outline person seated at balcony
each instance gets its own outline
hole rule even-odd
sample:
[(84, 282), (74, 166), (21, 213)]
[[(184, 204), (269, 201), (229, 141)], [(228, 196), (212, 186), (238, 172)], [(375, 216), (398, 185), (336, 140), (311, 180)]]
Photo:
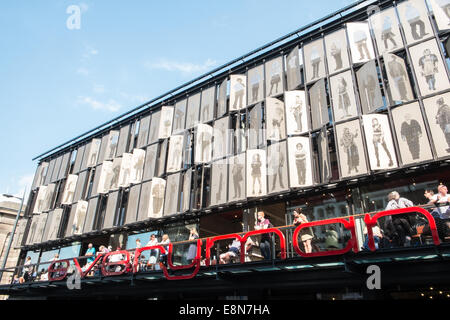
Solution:
[(31, 258), (29, 255), (26, 259), (26, 261), (24, 264), (23, 272), (22, 274), (22, 278), (25, 280), (22, 282), (26, 282), (30, 281), (32, 271), (31, 262)]
[[(438, 206), (437, 208), (433, 208), (430, 213), (434, 219), (439, 238), (441, 242), (445, 240), (445, 238), (449, 233), (449, 229), (447, 225), (443, 219), (441, 219), (441, 213)], [(427, 189), (424, 193), (425, 197), (428, 201), (427, 205), (435, 205), (437, 198), (435, 195), (433, 190)], [(422, 235), (428, 236), (432, 235), (430, 227), (428, 221), (427, 221), (422, 231)]]
[[(190, 243), (189, 246), (187, 256), (187, 260), (192, 263), (195, 258), (197, 253), (197, 246), (196, 242), (194, 243)], [(190, 230), (190, 234), (189, 239), (191, 241), (197, 240), (199, 237), (198, 233), (195, 227)]]
[(95, 259), (94, 257), (95, 257), (96, 252), (95, 248), (94, 248), (92, 243), (89, 243), (88, 246), (88, 248), (85, 254), (85, 256), (87, 256), (90, 258), (87, 258), (87, 264), (91, 264)]
[(339, 249), (340, 245), (339, 244), (339, 236), (337, 232), (336, 231), (334, 226), (329, 226), (325, 234), (325, 246), (326, 250), (334, 250)]
[(241, 246), (241, 242), (236, 238), (235, 238), (232, 243), (229, 247), (228, 251), (224, 253), (222, 253), (219, 257), (219, 264), (227, 264), (231, 262), (235, 258), (239, 257)]
[[(387, 234), (389, 239), (394, 245), (399, 246), (406, 246), (410, 244), (411, 238), (414, 232), (412, 230), (411, 226), (415, 224), (415, 220), (413, 214), (395, 214), (397, 215), (387, 216), (385, 221), (385, 225), (384, 229)], [(397, 191), (393, 191), (388, 194), (388, 203), (385, 209), (386, 211), (391, 210), (410, 207), (415, 206), (410, 200), (401, 197)]]
[[(305, 253), (311, 253), (312, 251), (312, 247), (311, 242), (314, 237), (313, 229), (310, 227), (301, 230), (300, 233), (301, 240), (303, 244)], [(308, 219), (305, 214), (302, 213), (302, 209), (300, 208), (296, 208), (293, 213), (294, 217), (293, 224), (297, 226), (309, 222)]]
[(20, 280), (19, 276), (17, 274), (15, 275), (14, 276), (11, 283), (13, 284), (17, 284), (21, 283)]
[[(157, 249), (151, 249), (150, 252), (150, 256), (147, 265), (147, 267), (149, 267), (153, 270), (154, 270), (154, 266), (157, 260), (157, 258), (159, 250)], [(150, 247), (155, 246), (158, 244), (158, 240), (155, 235), (156, 234), (152, 234), (150, 237), (150, 239), (146, 246), (146, 247)]]
[(160, 262), (164, 264), (167, 268), (167, 262), (168, 248), (169, 248), (168, 244), (170, 244), (170, 240), (168, 234), (163, 234), (162, 239), (162, 241), (158, 243), (158, 245), (162, 245), (166, 251), (163, 255), (161, 252), (160, 258)]
[(142, 244), (141, 246), (141, 240), (140, 239), (136, 239), (136, 243), (135, 248), (141, 248)]
[(450, 222), (450, 208), (448, 205), (444, 206), (441, 204), (447, 204), (450, 200), (450, 196), (448, 195), (448, 191), (446, 186), (442, 184), (441, 183), (438, 187), (438, 194), (436, 194), (432, 197), (431, 202), (436, 205), (439, 205), (438, 209), (440, 218), (446, 222), (446, 223)]
[(106, 254), (110, 252), (106, 246), (102, 245), (100, 245), (99, 250), (96, 255), (99, 256), (97, 255), (102, 255)]
[(43, 268), (40, 273), (39, 278), (40, 281), (48, 281), (48, 271)]
[[(112, 263), (116, 263), (122, 261), (124, 258), (124, 254), (120, 253), (116, 253), (111, 255), (108, 262)], [(122, 270), (122, 266), (120, 265), (116, 265), (114, 266), (110, 266), (109, 270), (107, 271), (112, 272), (119, 272)], [(117, 252), (121, 251), (121, 247), (119, 245), (116, 249)]]
[[(265, 234), (261, 234), (260, 245), (260, 250), (262, 254), (266, 260), (270, 260), (271, 258), (271, 246), (272, 244), (271, 237), (269, 233), (263, 233)], [(273, 226), (268, 219), (265, 218), (265, 214), (262, 210), (257, 213), (257, 220), (255, 223), (255, 230), (258, 230), (272, 228)]]
[[(378, 225), (375, 225), (372, 229), (375, 246), (376, 251), (377, 250), (382, 246), (381, 242), (383, 238), (383, 234), (381, 229), (380, 229)], [(368, 243), (369, 242), (367, 226), (366, 228), (365, 226), (363, 232), (364, 236), (364, 240), (365, 238), (362, 250), (366, 250), (370, 251), (370, 249)]]

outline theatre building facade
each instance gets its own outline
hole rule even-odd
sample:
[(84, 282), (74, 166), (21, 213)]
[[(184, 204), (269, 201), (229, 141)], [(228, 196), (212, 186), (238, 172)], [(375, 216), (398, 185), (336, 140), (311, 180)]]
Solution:
[[(432, 189), (437, 195), (439, 184), (450, 184), (450, 84), (449, 80), (450, 48), (450, 2), (443, 0), (409, 0), (405, 1), (360, 1), (268, 44), (40, 156), (24, 219), (19, 223), (13, 245), (22, 251), (17, 268), (2, 271), (11, 277), (11, 284), (0, 286), (0, 292), (13, 298), (34, 297), (60, 298), (83, 297), (97, 298), (120, 297), (186, 299), (266, 298), (345, 299), (372, 298), (419, 298), (430, 295), (430, 287), (439, 289), (444, 297), (450, 288), (449, 266), (450, 246), (434, 220), (424, 192)], [(384, 225), (399, 212), (385, 212), (392, 190), (411, 201), (414, 206), (401, 213), (413, 221), (405, 241), (395, 242)], [(381, 275), (381, 290), (367, 286), (368, 266), (377, 266)], [(113, 253), (87, 257), (89, 243), (98, 252), (109, 245)], [(294, 224), (293, 211), (300, 209), (310, 224)], [(258, 212), (263, 212), (272, 230), (259, 229)], [(241, 245), (224, 258), (235, 238)], [(269, 242), (269, 257), (262, 245)], [(381, 229), (383, 241), (377, 235), (377, 228)], [(30, 274), (22, 281), (24, 270)], [(150, 242), (153, 233), (157, 241)]]

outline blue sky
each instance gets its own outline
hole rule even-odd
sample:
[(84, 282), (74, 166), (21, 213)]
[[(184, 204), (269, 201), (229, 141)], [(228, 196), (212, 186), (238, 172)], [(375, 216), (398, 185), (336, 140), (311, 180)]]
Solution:
[[(0, 8), (0, 96), (1, 123), (0, 130), (0, 193), (21, 195), (25, 187), (29, 190), (37, 164), (32, 158), (86, 131), (203, 73), (353, 2), (352, 0), (329, 0), (313, 1), (295, 0), (161, 1), (39, 1), (10, 1), (1, 1)], [(70, 15), (65, 11), (71, 4), (81, 7), (81, 25), (79, 30), (69, 30), (65, 24)]]

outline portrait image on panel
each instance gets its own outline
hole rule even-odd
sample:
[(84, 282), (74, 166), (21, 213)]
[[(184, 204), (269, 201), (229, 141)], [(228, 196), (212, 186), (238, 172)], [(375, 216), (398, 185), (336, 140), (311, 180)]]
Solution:
[(96, 174), (100, 174), (100, 177), (98, 183), (97, 189), (97, 193), (102, 194), (106, 193), (109, 191), (110, 185), (110, 181), (112, 173), (112, 167), (113, 161), (104, 161), (101, 166), (101, 170)]
[(151, 183), (150, 198), (149, 197), (148, 218), (157, 218), (161, 217), (163, 212), (165, 192), (166, 182), (164, 179), (158, 178), (154, 178)]
[(36, 230), (34, 234), (33, 240), (33, 243), (38, 243), (42, 242), (42, 238), (43, 236), (47, 218), (48, 217), (48, 213), (41, 213), (38, 217), (36, 226)]
[(393, 168), (397, 166), (397, 162), (390, 128), (389, 123), (388, 116), (383, 114), (363, 115), (363, 122), (365, 135), (368, 151), (371, 169), (376, 170)]
[(401, 2), (397, 7), (401, 24), (403, 28), (405, 35), (406, 42), (409, 44), (422, 40), (432, 35), (432, 28), (429, 20), (428, 15), (427, 9), (424, 0), (407, 0), (409, 1)]
[(130, 133), (130, 130), (131, 124), (130, 124), (123, 126), (120, 130), (119, 139), (116, 153), (116, 157), (120, 157), (124, 152), (126, 152), (127, 145)]
[(227, 111), (227, 92), (228, 80), (224, 79), (221, 84), (220, 84), (218, 89), (219, 93), (218, 92), (217, 112), (216, 117), (220, 117), (226, 113)]
[(366, 157), (365, 156), (362, 138), (362, 134), (358, 120), (351, 121), (336, 125), (336, 134), (340, 168), (342, 178), (363, 174), (367, 173)]
[(33, 190), (40, 186), (44, 183), (45, 177), (46, 176), (49, 164), (48, 162), (42, 162), (38, 168), (37, 172), (36, 173), (32, 188)]
[(309, 90), (309, 102), (311, 111), (312, 123), (312, 129), (316, 129), (321, 127), (329, 122), (329, 118), (327, 97), (325, 85), (325, 80), (321, 79), (314, 84)]
[(172, 173), (181, 170), (182, 166), (182, 162), (183, 158), (182, 159), (183, 151), (184, 135), (174, 135), (170, 137), (169, 146), (169, 150), (167, 164), (167, 172)]
[(164, 212), (164, 216), (175, 214), (178, 212), (178, 197), (180, 193), (179, 190), (180, 177), (180, 173), (175, 173), (177, 174), (168, 175), (167, 177), (166, 184), (165, 201)]
[(88, 208), (86, 218), (86, 220), (84, 224), (83, 233), (89, 232), (93, 230), (94, 226), (94, 221), (96, 217), (98, 207), (99, 199), (98, 197), (94, 197), (96, 198), (91, 198), (88, 202)]
[(92, 167), (96, 165), (97, 163), (97, 159), (99, 154), (101, 142), (101, 139), (94, 139), (91, 141), (89, 153), (87, 160), (87, 167)]
[(47, 238), (47, 240), (53, 240), (57, 239), (59, 229), (60, 225), (62, 219), (63, 209), (55, 209), (52, 215), (52, 219), (50, 220), (49, 231)]
[(105, 154), (105, 158), (106, 160), (113, 159), (115, 156), (117, 148), (119, 137), (119, 131), (115, 130), (109, 132), (108, 140)]
[(392, 115), (397, 139), (399, 147), (401, 160), (404, 165), (432, 159), (432, 155), (429, 142), (418, 102), (414, 102), (414, 103), (406, 105), (393, 109), (392, 110)]
[(371, 25), (377, 44), (378, 51), (380, 55), (381, 55), (387, 52), (391, 52), (398, 49), (403, 47), (403, 43), (398, 25), (397, 16), (394, 8), (390, 8), (376, 13), (369, 17)]
[(192, 169), (189, 169), (183, 173), (183, 188), (182, 190), (183, 194), (182, 207), (181, 211), (184, 212), (189, 211), (190, 209), (191, 188), (191, 183)]
[(258, 103), (248, 111), (248, 130), (247, 134), (248, 138), (248, 149), (256, 149), (260, 145), (264, 144), (264, 131), (263, 115), (263, 111), (262, 104)]
[(375, 60), (373, 60), (366, 63), (356, 72), (356, 76), (358, 84), (361, 106), (364, 114), (375, 110), (380, 107), (384, 106), (382, 95), (378, 78), (377, 70)]
[(359, 63), (368, 61), (374, 58), (374, 51), (369, 29), (368, 22), (355, 22), (353, 23), (347, 23), (347, 33), (349, 41), (352, 60), (353, 63)]
[(39, 215), (32, 215), (34, 216), (30, 217), (31, 221), (31, 223), (30, 227), (28, 231), (28, 237), (27, 235), (26, 245), (34, 244), (33, 243), (33, 239), (35, 236), (35, 235), (37, 228), (39, 217)]
[(439, 30), (446, 30), (450, 29), (450, 0), (429, 0), (430, 3), (434, 14), (437, 25)]
[(139, 129), (137, 142), (136, 147), (138, 148), (142, 148), (147, 145), (149, 128), (150, 124), (151, 117), (150, 115), (141, 119)]
[(247, 86), (246, 84), (247, 80), (245, 75), (236, 75), (230, 75), (230, 110), (239, 110), (246, 107), (246, 103), (247, 99), (246, 98)]
[(347, 38), (345, 29), (341, 29), (324, 37), (325, 41), (328, 70), (331, 75), (332, 74), (340, 71), (349, 67), (349, 60), (348, 53)]
[(210, 125), (200, 124), (196, 128), (196, 133), (195, 156), (195, 163), (205, 163), (211, 161), (212, 145), (212, 139), (213, 129)]
[(247, 105), (251, 105), (260, 102), (264, 99), (264, 67), (265, 66), (261, 65), (248, 70), (247, 75)]
[(227, 199), (227, 179), (228, 181), (227, 172), (227, 168), (228, 166), (226, 162), (222, 161), (219, 161), (212, 164), (211, 182), (211, 186), (210, 205), (213, 206), (221, 204), (226, 203)]
[(410, 48), (411, 59), (412, 59), (414, 68), (420, 91), (423, 96), (435, 93), (447, 89), (450, 85), (448, 76), (446, 71), (446, 67), (443, 62), (436, 41), (433, 39)]
[(184, 128), (185, 124), (187, 101), (188, 100), (184, 99), (183, 100), (176, 102), (175, 105), (173, 123), (173, 128), (172, 132), (175, 133), (181, 132)]
[(287, 90), (295, 90), (302, 82), (300, 71), (299, 47), (297, 46), (296, 45), (286, 57), (287, 81)]
[(332, 97), (334, 116), (335, 122), (345, 120), (352, 117), (357, 116), (357, 109), (354, 89), (352, 76), (350, 70), (345, 72), (337, 75), (330, 78), (330, 82)]
[(314, 41), (303, 46), (303, 50), (305, 62), (306, 78), (306, 82), (309, 82), (317, 80), (325, 76), (325, 64), (323, 40), (322, 38)]
[[(130, 153), (123, 153), (122, 158), (120, 166), (119, 177), (119, 181), (117, 185), (119, 187), (126, 187), (130, 184), (132, 165), (132, 159), (133, 155)], [(115, 188), (115, 184), (111, 183), (112, 189), (116, 189), (112, 187), (114, 186)], [(113, 173), (114, 171), (114, 161), (113, 163)]]
[(214, 113), (215, 100), (216, 95), (215, 86), (214, 86), (202, 91), (201, 98), (201, 107), (200, 122), (203, 123), (211, 121), (213, 119)]
[(149, 132), (148, 143), (151, 144), (157, 141), (158, 141), (158, 135), (160, 130), (159, 129), (161, 117), (161, 109), (151, 114), (153, 115), (151, 117), (151, 122)]
[(229, 117), (224, 117), (214, 122), (213, 133), (213, 159), (218, 159), (223, 157), (227, 155), (228, 137), (229, 121)]
[(265, 63), (265, 73), (266, 93), (266, 97), (276, 96), (284, 92), (284, 87), (283, 63), (283, 60), (281, 56), (269, 61)]
[(309, 137), (292, 137), (287, 139), (288, 147), (289, 180), (290, 186), (294, 188), (308, 186), (313, 184), (312, 170), (311, 161), (310, 146), (310, 142)]
[(174, 108), (170, 106), (166, 106), (161, 108), (161, 114), (158, 139), (164, 139), (170, 137), (172, 130), (172, 122), (173, 118)]
[(61, 204), (71, 204), (73, 200), (74, 195), (76, 186), (77, 185), (78, 175), (69, 175), (67, 178), (63, 194), (63, 198), (62, 199)]
[(437, 96), (424, 100), (424, 104), (427, 118), (430, 129), (436, 152), (438, 157), (445, 157), (450, 155), (450, 92), (442, 95)]
[(389, 87), (393, 102), (394, 101), (399, 101), (406, 102), (414, 99), (409, 77), (407, 72), (405, 63), (403, 59), (393, 54), (385, 53), (383, 56), (384, 63), (386, 71), (388, 77)]
[(267, 184), (266, 177), (267, 179), (266, 158), (266, 151), (261, 149), (250, 149), (246, 151), (247, 155), (246, 156), (247, 188), (247, 197), (255, 197), (262, 196), (267, 194)]
[(38, 191), (37, 196), (35, 203), (34, 210), (33, 208), (33, 213), (41, 213), (44, 209), (47, 186), (40, 186)]
[(246, 166), (245, 159), (245, 153), (229, 158), (228, 165), (229, 179), (228, 186), (229, 190), (228, 195), (228, 202), (232, 202), (241, 200), (245, 199), (246, 195), (246, 174), (245, 170)]
[(300, 134), (308, 131), (308, 115), (307, 117), (308, 110), (306, 104), (306, 100), (305, 91), (296, 90), (294, 91), (286, 91), (284, 97), (286, 113), (286, 126), (288, 135)]
[(56, 186), (57, 185), (53, 183), (48, 185), (46, 190), (44, 202), (43, 211), (47, 211), (53, 208), (54, 197)]
[(285, 113), (284, 102), (278, 99), (274, 98), (266, 98), (265, 106), (266, 116), (266, 121), (267, 139), (277, 141), (284, 139), (286, 135)]
[(319, 133), (317, 140), (318, 146), (319, 164), (319, 168), (320, 182), (324, 183), (329, 181), (331, 178), (330, 159), (328, 145), (327, 131), (324, 127)]
[(272, 144), (267, 148), (267, 160), (268, 166), (267, 170), (268, 180), (268, 193), (275, 193), (287, 190), (289, 189), (288, 178), (286, 144), (285, 140), (283, 142)]
[[(122, 158), (115, 158), (112, 163), (111, 171), (109, 174), (109, 190), (115, 190), (119, 188), (119, 183), (121, 182), (120, 178), (121, 176), (122, 162)], [(124, 164), (124, 170), (127, 163), (127, 159)], [(123, 179), (124, 173), (123, 171), (122, 175), (122, 179)], [(124, 154), (125, 158), (127, 158), (126, 154)]]
[(131, 162), (131, 166), (130, 183), (137, 184), (135, 183), (139, 183), (142, 181), (144, 164), (145, 160), (145, 151), (141, 149), (134, 149), (133, 152)]
[(152, 178), (153, 178), (155, 170), (156, 160), (157, 150), (158, 144), (154, 144), (147, 147), (144, 168), (144, 173), (143, 180), (148, 180)]
[(193, 95), (188, 98), (187, 107), (186, 130), (187, 129), (189, 129), (193, 127), (199, 122), (200, 106), (200, 99), (201, 95), (202, 94), (198, 93)]
[(72, 230), (72, 235), (77, 234), (82, 234), (86, 215), (87, 211), (88, 203), (87, 201), (78, 201), (76, 205), (75, 214), (73, 221)]

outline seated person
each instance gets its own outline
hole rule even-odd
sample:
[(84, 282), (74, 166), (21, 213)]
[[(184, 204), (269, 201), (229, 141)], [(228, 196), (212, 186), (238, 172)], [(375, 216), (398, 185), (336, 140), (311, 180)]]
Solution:
[[(379, 249), (381, 246), (381, 241), (383, 237), (382, 231), (381, 230), (378, 226), (374, 226), (372, 229), (375, 246), (375, 249)], [(368, 235), (367, 227), (365, 227), (363, 231), (365, 241), (364, 242), (363, 246), (363, 250), (367, 250), (370, 251), (370, 249), (368, 243), (369, 242)]]
[(235, 239), (229, 247), (229, 250), (225, 253), (224, 253), (219, 256), (220, 262), (220, 264), (223, 264), (230, 263), (232, 259), (237, 257), (239, 255), (241, 246), (241, 242), (237, 239)]

